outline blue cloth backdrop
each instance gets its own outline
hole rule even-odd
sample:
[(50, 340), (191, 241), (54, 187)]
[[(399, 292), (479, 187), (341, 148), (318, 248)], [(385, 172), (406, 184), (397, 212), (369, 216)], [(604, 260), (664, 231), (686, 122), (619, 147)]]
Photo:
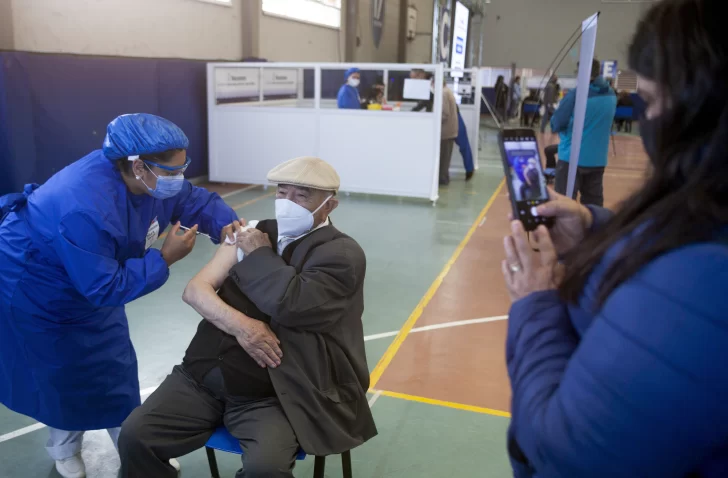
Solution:
[(208, 149), (206, 91), (206, 62), (193, 60), (157, 59), (82, 56), (0, 51), (0, 195), (21, 191), (24, 184), (33, 182), (42, 183), (59, 170), (94, 150), (101, 148), (107, 124), (119, 114), (141, 112), (152, 113), (169, 119), (183, 129), (191, 142), (187, 153), (193, 161), (185, 175), (192, 177), (206, 175), (208, 170)]

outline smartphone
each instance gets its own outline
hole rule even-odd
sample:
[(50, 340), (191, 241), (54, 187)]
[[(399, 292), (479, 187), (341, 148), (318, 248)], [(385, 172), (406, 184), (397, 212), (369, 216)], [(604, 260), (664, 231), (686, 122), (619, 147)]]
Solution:
[(504, 170), (512, 204), (513, 217), (521, 221), (528, 232), (534, 230), (541, 224), (551, 227), (551, 218), (539, 217), (536, 212), (536, 207), (549, 200), (545, 177), (540, 157), (538, 144), (533, 129), (505, 129), (500, 131), (498, 136)]

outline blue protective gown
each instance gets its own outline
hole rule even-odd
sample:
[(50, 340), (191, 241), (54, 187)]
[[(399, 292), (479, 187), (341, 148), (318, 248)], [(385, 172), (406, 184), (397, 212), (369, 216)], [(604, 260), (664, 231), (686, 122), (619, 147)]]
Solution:
[(337, 105), (339, 109), (361, 109), (361, 102), (359, 94), (357, 89), (345, 83), (340, 89), (337, 95)]
[(135, 196), (129, 192), (113, 162), (99, 149), (62, 170), (29, 196), (26, 206), (8, 214), (0, 226), (0, 401), (9, 408), (53, 427), (66, 430), (87, 430), (117, 427), (140, 402), (136, 355), (131, 342), (124, 305), (161, 287), (169, 277), (169, 270), (158, 249), (145, 248), (150, 227), (157, 220), (161, 232), (172, 222), (180, 221), (185, 226), (199, 225), (199, 230), (217, 239), (222, 229), (236, 218), (234, 212), (219, 196), (185, 182), (182, 192), (173, 198), (160, 200), (147, 195)]
[(456, 141), (463, 160), (465, 172), (474, 172), (474, 166), (471, 146), (468, 138), (467, 129), (459, 109), (457, 112), (458, 118), (458, 135)]

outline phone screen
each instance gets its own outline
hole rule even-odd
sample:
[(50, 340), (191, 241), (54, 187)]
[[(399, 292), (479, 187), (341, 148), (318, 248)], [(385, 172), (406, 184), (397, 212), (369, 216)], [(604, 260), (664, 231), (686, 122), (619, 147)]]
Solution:
[(527, 230), (532, 230), (541, 224), (547, 224), (545, 218), (538, 217), (535, 213), (535, 207), (548, 201), (547, 181), (543, 172), (536, 139), (525, 135), (519, 137), (505, 136), (502, 140), (502, 145), (504, 157), (504, 164), (515, 215), (522, 221)]

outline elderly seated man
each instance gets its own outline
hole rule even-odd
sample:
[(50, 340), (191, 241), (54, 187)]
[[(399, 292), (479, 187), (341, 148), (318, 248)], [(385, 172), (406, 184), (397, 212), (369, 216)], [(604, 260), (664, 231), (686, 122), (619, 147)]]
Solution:
[(365, 394), (369, 384), (362, 325), (366, 257), (358, 244), (333, 226), (328, 216), (339, 205), (335, 195), (340, 185), (338, 173), (328, 164), (318, 158), (293, 159), (273, 169), (267, 179), (278, 185), (274, 219), (236, 231), (237, 245), (222, 245), (208, 264), (188, 284), (183, 299), (204, 316), (180, 366), (176, 366), (156, 391), (124, 421), (119, 440), (122, 477), (173, 477), (177, 474), (168, 461), (202, 447), (217, 427), (223, 424), (241, 443), (243, 466), (237, 477), (291, 477), (298, 448), (317, 456), (340, 453), (360, 445), (377, 434)]

